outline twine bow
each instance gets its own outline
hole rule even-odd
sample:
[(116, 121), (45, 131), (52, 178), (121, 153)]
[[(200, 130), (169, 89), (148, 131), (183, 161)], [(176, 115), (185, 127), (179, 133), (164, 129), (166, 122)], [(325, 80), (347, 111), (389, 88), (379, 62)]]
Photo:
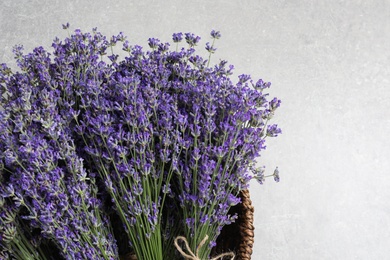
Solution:
[[(196, 254), (193, 253), (190, 248), (187, 240), (185, 237), (181, 236), (176, 237), (174, 241), (174, 244), (176, 248), (180, 253), (183, 256), (188, 260), (201, 260), (198, 255), (199, 255), (199, 251), (204, 245), (208, 239), (208, 235), (205, 236), (205, 237), (196, 248)], [(226, 256), (230, 256), (232, 260), (234, 260), (235, 256), (236, 255), (232, 252), (226, 252), (228, 253), (223, 253), (212, 258), (209, 260), (217, 260)], [(185, 250), (188, 251), (188, 255), (178, 243), (179, 240), (183, 241), (185, 245)]]

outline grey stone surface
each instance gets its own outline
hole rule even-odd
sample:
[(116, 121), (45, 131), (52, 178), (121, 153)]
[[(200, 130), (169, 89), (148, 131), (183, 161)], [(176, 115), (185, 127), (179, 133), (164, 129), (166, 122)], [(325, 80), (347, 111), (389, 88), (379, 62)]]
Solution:
[(86, 30), (96, 27), (105, 34), (112, 35), (122, 31), (129, 36), (130, 43), (146, 45), (148, 37), (156, 37), (168, 42), (173, 32), (193, 32), (203, 37), (202, 44), (206, 43), (210, 29), (220, 30), (223, 36), (217, 43), (218, 50), (213, 59), (225, 58), (236, 67), (235, 76), (244, 73), (271, 81), (273, 85), (271, 94), (280, 97), (283, 103), (275, 118), (284, 131), (282, 136), (269, 140), (267, 150), (259, 160), (259, 164), (266, 165), (269, 173), (278, 165), (281, 173), (281, 182), (277, 184), (270, 179), (262, 186), (252, 183), (251, 192), (256, 210), (255, 220), (256, 235), (253, 259), (388, 259), (390, 254), (390, 71), (390, 0), (346, 0), (315, 1), (309, 0), (243, 1), (206, 1), (154, 0), (140, 1), (74, 0), (70, 1), (0, 0), (0, 62), (12, 63), (12, 45), (23, 44), (28, 51), (39, 45), (48, 47), (55, 36), (66, 37), (66, 32), (61, 29), (61, 24), (69, 21), (72, 29), (80, 28)]

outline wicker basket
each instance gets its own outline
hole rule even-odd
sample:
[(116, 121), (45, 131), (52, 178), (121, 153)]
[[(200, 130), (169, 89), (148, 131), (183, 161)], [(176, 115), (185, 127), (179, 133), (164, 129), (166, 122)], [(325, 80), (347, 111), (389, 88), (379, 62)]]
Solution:
[(213, 255), (230, 251), (236, 254), (235, 260), (251, 260), (252, 251), (254, 240), (254, 227), (253, 223), (254, 215), (254, 208), (251, 201), (250, 196), (249, 190), (244, 190), (240, 192), (241, 201), (243, 202), (231, 208), (229, 213), (231, 214), (238, 213), (238, 218), (233, 224), (225, 226), (222, 231), (217, 240), (217, 246), (213, 250)]
[[(251, 260), (252, 251), (254, 240), (254, 227), (253, 222), (254, 212), (254, 208), (251, 201), (250, 196), (249, 190), (243, 190), (240, 194), (241, 200), (243, 202), (231, 208), (229, 214), (238, 214), (238, 218), (233, 224), (226, 226), (222, 229), (221, 233), (218, 238), (216, 247), (212, 251), (212, 255), (217, 255), (226, 252), (234, 252), (236, 255), (234, 259), (237, 260)], [(128, 254), (121, 257), (121, 260), (137, 260), (136, 256), (132, 254)]]

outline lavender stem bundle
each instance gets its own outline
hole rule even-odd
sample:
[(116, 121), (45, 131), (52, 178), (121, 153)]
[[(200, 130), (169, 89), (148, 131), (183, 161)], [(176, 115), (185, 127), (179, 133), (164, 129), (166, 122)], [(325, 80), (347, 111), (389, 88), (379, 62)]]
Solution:
[[(119, 255), (132, 252), (141, 260), (177, 259), (181, 257), (175, 249), (176, 237), (184, 237), (188, 248), (201, 259), (208, 259), (222, 228), (234, 222), (238, 215), (229, 215), (229, 209), (240, 203), (239, 192), (248, 188), (250, 179), (256, 178), (261, 184), (265, 178), (263, 168), (256, 168), (256, 159), (265, 148), (265, 139), (282, 133), (277, 125), (268, 123), (281, 102), (276, 98), (269, 100), (265, 91), (271, 84), (260, 80), (254, 83), (249, 75), (239, 75), (237, 84), (231, 81), (233, 66), (222, 60), (212, 67), (209, 59), (216, 50), (215, 43), (222, 35), (217, 31), (211, 31), (211, 43), (206, 42), (207, 60), (195, 52), (201, 38), (191, 33), (173, 33), (174, 50), (154, 37), (148, 40), (149, 50), (145, 51), (138, 45), (131, 46), (122, 33), (107, 39), (94, 28), (91, 34), (77, 30), (62, 41), (56, 37), (52, 46), (54, 50), (51, 55), (40, 47), (25, 56), (18, 45), (14, 51), (20, 72), (13, 73), (4, 63), (0, 68), (0, 202), (0, 256), (22, 259), (51, 259), (52, 255), (66, 259), (118, 259)], [(115, 53), (120, 46), (125, 54)], [(279, 181), (277, 169), (272, 176)]]
[[(6, 82), (8, 87), (2, 94), (1, 104), (4, 109), (1, 113), (0, 136), (2, 147), (1, 159), (3, 167), (2, 171), (1, 194), (3, 200), (15, 202), (8, 207), (18, 207), (18, 214), (12, 217), (18, 218), (16, 223), (5, 223), (5, 229), (12, 224), (20, 228), (22, 224), (29, 226), (43, 238), (51, 241), (58, 247), (60, 254), (66, 259), (111, 259), (118, 256), (116, 244), (107, 215), (103, 212), (101, 203), (97, 197), (97, 189), (94, 176), (92, 172), (88, 174), (84, 167), (82, 158), (77, 155), (74, 142), (71, 138), (70, 122), (64, 118), (58, 109), (57, 105), (60, 101), (61, 92), (54, 88), (47, 73), (49, 69), (48, 54), (40, 48), (35, 49), (31, 55), (22, 56), (19, 48), (15, 50), (18, 57), (19, 65), (25, 73), (9, 76), (2, 74), (2, 80)], [(20, 248), (19, 259), (31, 259), (31, 255), (24, 248)], [(36, 246), (39, 253), (39, 244), (37, 240)], [(9, 238), (9, 242), (18, 243)], [(19, 236), (23, 236), (23, 232), (19, 232)]]

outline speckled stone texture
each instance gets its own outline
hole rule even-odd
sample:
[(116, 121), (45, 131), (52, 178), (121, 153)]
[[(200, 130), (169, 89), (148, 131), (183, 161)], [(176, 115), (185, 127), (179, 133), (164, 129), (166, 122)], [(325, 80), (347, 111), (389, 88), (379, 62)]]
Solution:
[(276, 1), (255, 0), (227, 1), (151, 0), (141, 1), (73, 0), (69, 1), (49, 0), (1, 0), (0, 5), (0, 61), (14, 66), (11, 49), (16, 44), (23, 44), (27, 51), (38, 45), (49, 47), (54, 36), (64, 37), (68, 34), (61, 29), (61, 24), (69, 22), (72, 29), (90, 30), (95, 27), (105, 34), (112, 35), (122, 31), (128, 36), (131, 44), (140, 44), (146, 46), (148, 37), (156, 37), (168, 42), (173, 32), (192, 32), (202, 37), (200, 49), (209, 39), (209, 32), (213, 29), (220, 30), (223, 36), (216, 44), (218, 49), (212, 61), (222, 58), (235, 65), (235, 76), (244, 73), (273, 82), (271, 93), (284, 101), (275, 118), (284, 131), (279, 138), (269, 140), (267, 149), (258, 163), (267, 166), (267, 172), (271, 174), (274, 167), (279, 166), (282, 181), (277, 184), (270, 179), (262, 186), (252, 183), (251, 196), (255, 209), (255, 228), (254, 260), (304, 259), (388, 259), (390, 255), (390, 22), (390, 0), (346, 0), (314, 1), (310, 0)]

